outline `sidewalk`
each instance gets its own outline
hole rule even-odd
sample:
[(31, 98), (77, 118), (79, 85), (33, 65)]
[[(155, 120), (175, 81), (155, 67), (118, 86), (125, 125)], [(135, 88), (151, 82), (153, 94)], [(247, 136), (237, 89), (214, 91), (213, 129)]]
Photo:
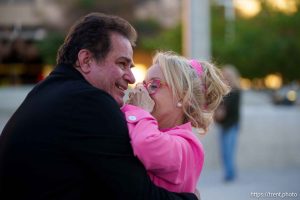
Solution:
[[(220, 170), (208, 171), (204, 169), (198, 185), (198, 188), (201, 194), (201, 200), (242, 200), (259, 199), (261, 200), (266, 199), (270, 200), (275, 199), (289, 199), (300, 200), (300, 168), (292, 168), (290, 169), (263, 169), (247, 171), (239, 171), (238, 177), (236, 181), (231, 183), (226, 183), (222, 182), (222, 175)], [(279, 192), (283, 195), (293, 195), (293, 197), (270, 197), (271, 193), (279, 193)], [(269, 197), (257, 197), (262, 194), (265, 195), (269, 195)]]
[[(300, 200), (300, 155), (299, 151), (300, 143), (300, 125), (299, 121), (300, 117), (300, 106), (295, 106), (291, 107), (287, 106), (274, 106), (271, 102), (269, 97), (266, 93), (253, 91), (243, 92), (241, 119), (241, 129), (238, 140), (237, 153), (237, 160), (238, 177), (236, 181), (231, 183), (224, 183), (220, 160), (219, 143), (219, 135), (216, 128), (213, 126), (208, 134), (201, 138), (206, 153), (205, 166), (202, 172), (198, 186), (202, 200), (253, 200), (258, 199), (262, 200), (285, 199), (295, 199)], [(280, 193), (286, 195), (298, 195), (295, 197), (272, 197), (273, 193)], [(267, 195), (267, 197), (258, 197), (263, 195)]]

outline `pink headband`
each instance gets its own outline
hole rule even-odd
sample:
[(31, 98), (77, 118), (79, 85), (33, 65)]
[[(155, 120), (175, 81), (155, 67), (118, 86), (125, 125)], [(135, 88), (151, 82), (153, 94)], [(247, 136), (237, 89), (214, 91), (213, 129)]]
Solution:
[[(189, 64), (196, 70), (197, 74), (199, 77), (200, 78), (203, 73), (203, 69), (201, 64), (196, 60), (195, 59), (191, 59), (190, 61), (189, 59)], [(201, 86), (204, 88), (202, 89), (205, 94), (206, 92), (206, 85)], [(204, 110), (207, 110), (207, 105), (208, 104), (204, 103)]]
[(190, 61), (189, 59), (189, 64), (195, 69), (199, 77), (202, 75), (203, 71), (203, 69), (201, 65), (197, 60), (191, 59)]

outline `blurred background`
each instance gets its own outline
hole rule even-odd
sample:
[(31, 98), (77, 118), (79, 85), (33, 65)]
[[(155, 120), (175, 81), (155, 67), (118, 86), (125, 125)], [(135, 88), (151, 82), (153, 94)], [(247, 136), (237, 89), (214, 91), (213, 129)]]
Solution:
[(210, 132), (200, 138), (206, 150), (206, 161), (198, 186), (201, 193), (202, 199), (248, 199), (257, 198), (250, 192), (292, 192), (297, 193), (297, 197), (288, 197), (294, 199), (300, 199), (300, 77), (300, 0), (121, 0), (6, 0), (0, 0), (0, 131), (29, 91), (36, 83), (44, 79), (55, 66), (56, 53), (72, 23), (81, 16), (90, 12), (103, 12), (109, 14), (115, 14), (125, 18), (137, 29), (139, 36), (134, 55), (136, 66), (133, 70), (138, 82), (144, 79), (145, 70), (151, 65), (153, 53), (157, 50), (171, 50), (188, 57), (209, 60), (218, 66), (233, 65), (240, 73), (241, 77), (240, 82), (242, 87), (241, 128), (238, 138), (236, 157), (238, 172), (238, 178), (233, 182), (225, 184), (222, 180), (222, 170), (219, 145), (219, 137), (216, 125), (212, 125)]

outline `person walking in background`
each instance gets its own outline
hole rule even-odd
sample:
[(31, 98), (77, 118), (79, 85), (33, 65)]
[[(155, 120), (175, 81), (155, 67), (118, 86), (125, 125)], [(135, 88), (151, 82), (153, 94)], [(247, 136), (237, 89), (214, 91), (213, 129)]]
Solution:
[(227, 82), (231, 88), (231, 92), (225, 96), (223, 101), (220, 105), (216, 111), (214, 116), (215, 120), (219, 126), (220, 134), (220, 148), (224, 171), (224, 181), (227, 182), (235, 180), (236, 176), (236, 166), (235, 159), (236, 155), (237, 139), (240, 127), (240, 105), (241, 93), (239, 79), (239, 74), (235, 67), (227, 66), (222, 69), (222, 73)]
[(128, 85), (136, 82), (131, 70), (132, 65), (133, 47), (137, 37), (135, 29), (125, 20), (119, 17), (96, 13), (91, 13), (80, 19), (71, 29), (58, 52), (56, 67), (47, 78), (35, 86), (27, 96), (21, 105), (6, 124), (0, 137), (0, 200), (18, 199), (22, 200), (45, 199), (63, 200), (110, 199), (143, 200), (152, 199), (197, 200), (196, 194), (191, 193), (172, 193), (153, 184), (141, 162), (134, 156), (124, 115), (119, 108), (123, 105), (123, 98)]
[(143, 84), (138, 84), (135, 89), (129, 93), (129, 99), (122, 110), (125, 113), (134, 154), (139, 158), (146, 168), (153, 182), (157, 185), (174, 192), (195, 192), (197, 183), (203, 166), (204, 158), (204, 151), (202, 145), (197, 137), (192, 131), (192, 127), (206, 131), (211, 123), (213, 114), (229, 88), (222, 79), (220, 70), (209, 63), (195, 60), (189, 60), (172, 52), (158, 52), (153, 59), (153, 65), (148, 69), (145, 80)]

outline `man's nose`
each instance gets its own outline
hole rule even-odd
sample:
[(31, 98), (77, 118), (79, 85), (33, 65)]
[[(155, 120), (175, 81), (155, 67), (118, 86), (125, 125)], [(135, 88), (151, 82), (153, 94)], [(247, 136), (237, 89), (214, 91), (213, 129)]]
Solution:
[(125, 77), (126, 81), (130, 84), (134, 84), (136, 80), (135, 79), (134, 75), (131, 69), (132, 68), (128, 69), (128, 71), (126, 73)]

